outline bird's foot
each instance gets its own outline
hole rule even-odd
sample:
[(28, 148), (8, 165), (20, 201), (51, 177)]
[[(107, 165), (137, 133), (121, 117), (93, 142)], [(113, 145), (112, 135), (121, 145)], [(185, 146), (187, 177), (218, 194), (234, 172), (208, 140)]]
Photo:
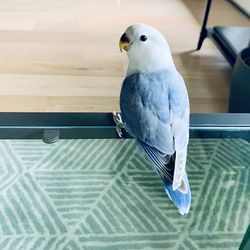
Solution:
[(123, 122), (120, 114), (115, 112), (114, 110), (113, 113), (113, 119), (116, 124), (116, 131), (119, 137), (122, 138), (123, 136), (122, 130), (121, 129), (124, 125), (124, 123)]

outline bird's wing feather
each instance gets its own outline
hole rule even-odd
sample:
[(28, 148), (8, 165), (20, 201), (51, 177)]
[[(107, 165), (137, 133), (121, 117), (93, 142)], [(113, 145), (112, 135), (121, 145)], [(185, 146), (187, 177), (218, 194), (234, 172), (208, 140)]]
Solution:
[(123, 83), (120, 99), (122, 114), (125, 123), (125, 127), (129, 133), (139, 140), (144, 143), (142, 147), (146, 152), (159, 170), (167, 167), (160, 162), (168, 155), (172, 155), (176, 151), (175, 173), (170, 175), (173, 182), (173, 189), (176, 190), (177, 188), (183, 192), (187, 192), (187, 188), (183, 180), (185, 169), (188, 139), (189, 117), (189, 106), (186, 88), (182, 77), (176, 72), (164, 71), (150, 74), (140, 73), (134, 74), (126, 78)]
[(148, 157), (153, 164), (157, 173), (161, 176), (165, 176), (171, 183), (173, 181), (174, 165), (175, 164), (172, 164), (171, 158), (169, 155), (165, 155), (161, 152), (155, 148), (140, 140), (138, 140), (139, 146), (141, 147)]
[(150, 73), (137, 73), (125, 78), (122, 87), (120, 98), (120, 103), (123, 119), (125, 122), (125, 129), (133, 136), (164, 153), (165, 154), (174, 154), (172, 131), (171, 133), (170, 116), (169, 111), (164, 107), (169, 107), (168, 92), (168, 85), (166, 84), (166, 80), (169, 76), (169, 72), (163, 71), (162, 72)]
[(144, 142), (138, 140), (139, 146), (141, 147), (148, 157), (153, 164), (152, 165), (157, 173), (160, 177), (162, 180), (164, 184), (166, 193), (173, 202), (178, 208), (181, 215), (187, 214), (190, 208), (191, 200), (191, 194), (189, 185), (186, 172), (184, 171), (183, 177), (182, 180), (186, 191), (184, 192), (179, 188), (176, 190), (174, 190), (173, 185), (173, 179), (175, 164), (175, 155), (171, 156), (166, 156), (164, 157), (161, 152)]
[(187, 154), (187, 149), (189, 137), (189, 117), (190, 113), (189, 108), (189, 102), (186, 87), (183, 78), (178, 74), (177, 74), (171, 83), (170, 88), (170, 112), (172, 127), (172, 133), (174, 140), (174, 146), (176, 154), (175, 168), (174, 172), (173, 183), (173, 190), (178, 189), (184, 193), (188, 192), (188, 188), (184, 181), (184, 178)]

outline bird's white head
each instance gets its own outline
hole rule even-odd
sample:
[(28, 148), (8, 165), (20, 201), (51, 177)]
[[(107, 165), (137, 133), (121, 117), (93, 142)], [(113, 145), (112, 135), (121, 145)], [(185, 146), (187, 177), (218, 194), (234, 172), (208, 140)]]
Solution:
[(162, 34), (158, 30), (153, 27), (149, 25), (143, 24), (135, 24), (128, 27), (120, 39), (119, 46), (120, 44), (120, 50), (124, 49), (128, 53), (129, 62), (127, 72), (127, 76), (139, 72), (154, 72), (159, 71), (165, 69), (175, 69), (170, 49), (166, 40)]

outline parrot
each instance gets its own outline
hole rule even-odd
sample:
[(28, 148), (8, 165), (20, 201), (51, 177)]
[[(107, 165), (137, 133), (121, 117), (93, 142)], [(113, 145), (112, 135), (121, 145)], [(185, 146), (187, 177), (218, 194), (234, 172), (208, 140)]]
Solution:
[(138, 145), (148, 158), (150, 164), (162, 181), (166, 193), (170, 199), (178, 209), (179, 214), (185, 215), (189, 212), (191, 204), (191, 192), (188, 178), (186, 170), (187, 150), (189, 139), (189, 124), (190, 110), (189, 99), (187, 89), (183, 78), (176, 68), (172, 56), (168, 42), (159, 30), (147, 24), (140, 23), (129, 26), (125, 31), (120, 38), (119, 43), (120, 51), (127, 51), (128, 63), (126, 74), (122, 83), (120, 94), (120, 113), (113, 112), (113, 117), (119, 137), (123, 137), (122, 127), (136, 140)]

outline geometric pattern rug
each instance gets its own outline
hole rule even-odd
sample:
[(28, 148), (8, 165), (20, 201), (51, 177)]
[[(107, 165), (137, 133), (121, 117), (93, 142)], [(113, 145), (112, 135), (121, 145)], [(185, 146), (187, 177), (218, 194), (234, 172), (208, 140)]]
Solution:
[(60, 140), (54, 144), (48, 145), (38, 140), (0, 140), (0, 250), (7, 250), (15, 249), (20, 250), (42, 249), (53, 250), (141, 249), (175, 249), (179, 250), (194, 249), (238, 249), (243, 236), (250, 221), (250, 143), (241, 139), (190, 139), (187, 166), (192, 194), (192, 204), (189, 214), (181, 217), (166, 195), (162, 184), (145, 157), (138, 149), (134, 140), (103, 139), (101, 140)]

